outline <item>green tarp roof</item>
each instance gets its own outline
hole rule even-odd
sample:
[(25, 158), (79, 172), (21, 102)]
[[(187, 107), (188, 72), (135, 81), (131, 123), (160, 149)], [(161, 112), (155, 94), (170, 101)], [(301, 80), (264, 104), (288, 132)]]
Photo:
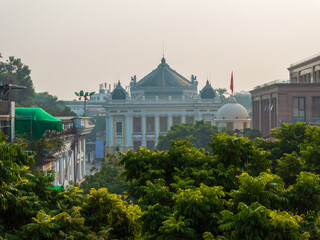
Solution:
[(15, 111), (16, 118), (15, 119), (15, 131), (17, 136), (27, 137), (29, 139), (40, 139), (44, 134), (48, 130), (54, 130), (58, 132), (62, 131), (62, 121), (54, 117), (42, 109), (40, 108), (16, 108)]

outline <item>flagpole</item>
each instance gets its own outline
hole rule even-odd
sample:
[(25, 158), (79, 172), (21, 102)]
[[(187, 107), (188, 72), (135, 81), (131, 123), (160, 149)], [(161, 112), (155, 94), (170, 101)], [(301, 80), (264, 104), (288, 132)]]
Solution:
[(233, 72), (232, 70), (231, 76), (230, 89), (233, 97), (234, 84), (233, 83)]

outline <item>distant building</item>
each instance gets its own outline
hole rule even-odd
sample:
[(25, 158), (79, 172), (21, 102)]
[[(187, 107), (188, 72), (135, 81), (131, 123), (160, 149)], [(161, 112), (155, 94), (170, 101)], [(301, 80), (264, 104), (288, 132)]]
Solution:
[(221, 106), (221, 99), (217, 96), (215, 91), (209, 83), (198, 93), (197, 88), (198, 83), (196, 77), (192, 75), (190, 81), (172, 69), (163, 57), (158, 67), (139, 81), (137, 81), (136, 76), (131, 78), (130, 91), (123, 88), (119, 82), (107, 98), (105, 107), (107, 112), (106, 121), (106, 152), (114, 152), (116, 147), (119, 146), (121, 151), (125, 152), (131, 149), (137, 150), (140, 146), (152, 149), (157, 145), (158, 137), (168, 131), (172, 125), (183, 123), (192, 123), (197, 120), (202, 120), (213, 125), (215, 122), (215, 116), (218, 110)]
[(257, 86), (254, 90), (250, 91), (252, 99), (252, 125), (253, 129), (258, 129), (262, 132), (263, 137), (267, 137), (271, 133), (271, 129), (278, 127), (284, 122), (294, 123), (299, 121), (302, 122), (306, 122), (313, 125), (320, 125), (320, 54), (319, 54), (290, 65), (289, 69), (290, 80), (278, 80), (265, 84), (261, 86)]
[[(106, 115), (106, 111), (104, 106), (105, 100), (101, 101), (95, 101), (91, 100), (86, 102), (86, 116), (90, 117), (98, 115), (100, 116), (104, 116)], [(79, 116), (83, 116), (84, 114), (84, 105), (83, 101), (79, 101), (73, 100), (75, 101), (64, 101), (64, 103), (68, 108), (69, 106), (70, 110)]]
[[(110, 95), (110, 91), (111, 88), (110, 84), (109, 86), (110, 89), (107, 89), (107, 84), (105, 83), (99, 85), (99, 92), (94, 94), (91, 96), (91, 100), (86, 101), (86, 116), (92, 117), (93, 116), (100, 115), (98, 116), (103, 116), (107, 113), (106, 112), (104, 105), (107, 99)], [(73, 101), (64, 101), (64, 104), (68, 107), (75, 113), (79, 116), (83, 116), (84, 114), (84, 102), (75, 100)]]
[(289, 73), (290, 77), (290, 83), (320, 83), (320, 54), (317, 54), (292, 64), (288, 68)]

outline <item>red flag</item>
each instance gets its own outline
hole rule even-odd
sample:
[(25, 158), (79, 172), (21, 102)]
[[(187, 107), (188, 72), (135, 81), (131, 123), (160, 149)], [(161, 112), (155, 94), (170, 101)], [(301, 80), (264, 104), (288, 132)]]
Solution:
[(162, 95), (164, 95), (164, 79), (162, 82)]
[(164, 95), (164, 72), (162, 68), (162, 95)]
[(234, 87), (233, 82), (233, 70), (231, 76), (230, 90), (232, 91), (232, 96), (233, 94)]

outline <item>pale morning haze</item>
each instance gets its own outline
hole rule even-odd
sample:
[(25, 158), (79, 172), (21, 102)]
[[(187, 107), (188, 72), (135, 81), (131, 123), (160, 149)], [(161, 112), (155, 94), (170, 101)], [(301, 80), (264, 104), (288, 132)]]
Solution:
[(214, 88), (229, 88), (231, 71), (233, 71), (235, 91), (250, 90), (257, 85), (277, 79), (289, 79), (287, 67), (292, 63), (320, 52), (320, 32), (317, 26), (320, 21), (320, 0), (270, 0), (266, 1), (254, 0), (127, 0), (24, 0), (0, 0), (0, 51), (3, 57), (0, 61), (5, 61), (10, 56), (21, 58), (23, 63), (29, 66), (32, 71), (31, 75), (37, 92), (47, 91), (61, 99), (70, 100), (75, 98), (74, 92), (80, 90), (97, 91), (100, 83), (115, 84), (119, 79), (123, 85), (129, 85), (131, 75), (136, 75), (139, 80), (158, 66), (162, 57), (164, 44), (164, 53), (167, 63), (178, 72), (189, 79), (192, 73), (197, 76), (199, 83), (198, 89), (202, 88), (208, 78)]

